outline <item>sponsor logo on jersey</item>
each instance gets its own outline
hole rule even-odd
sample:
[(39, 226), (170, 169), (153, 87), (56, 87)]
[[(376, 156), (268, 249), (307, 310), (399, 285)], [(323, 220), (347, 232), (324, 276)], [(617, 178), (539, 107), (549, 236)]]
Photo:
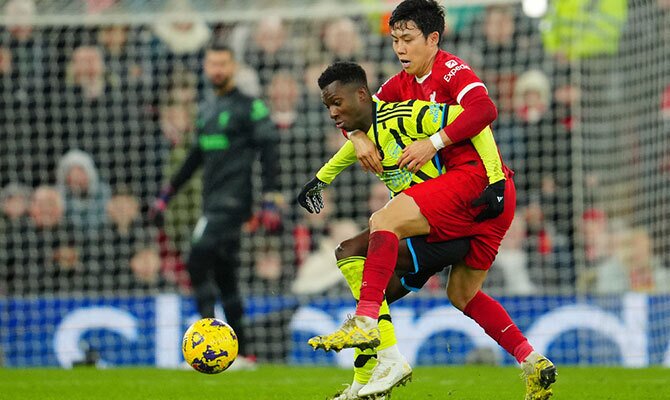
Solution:
[(220, 151), (228, 149), (230, 145), (229, 139), (225, 134), (221, 133), (212, 133), (208, 134), (204, 134), (199, 137), (199, 141), (200, 147), (203, 151)]
[(451, 69), (444, 77), (445, 81), (448, 82), (455, 76), (458, 71), (466, 69), (471, 69), (470, 67), (464, 64), (461, 64)]
[(450, 60), (445, 63), (445, 64), (447, 68), (453, 68), (459, 63), (455, 60)]

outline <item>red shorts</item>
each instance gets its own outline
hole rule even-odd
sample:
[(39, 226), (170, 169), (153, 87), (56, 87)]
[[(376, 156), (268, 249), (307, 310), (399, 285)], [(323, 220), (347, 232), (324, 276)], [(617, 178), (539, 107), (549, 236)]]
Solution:
[(481, 195), (488, 183), (486, 172), (480, 162), (475, 165), (462, 165), (451, 169), (441, 176), (411, 187), (402, 192), (413, 198), (430, 225), (430, 231), (427, 242), (438, 242), (467, 237), (471, 238), (469, 251), (464, 259), (465, 263), (473, 269), (488, 270), (496, 257), (500, 244), (510, 225), (514, 216), (516, 204), (516, 191), (512, 178), (513, 172), (505, 167), (506, 182), (504, 211), (498, 217), (475, 223), (474, 219), (486, 206), (474, 207), (470, 203)]

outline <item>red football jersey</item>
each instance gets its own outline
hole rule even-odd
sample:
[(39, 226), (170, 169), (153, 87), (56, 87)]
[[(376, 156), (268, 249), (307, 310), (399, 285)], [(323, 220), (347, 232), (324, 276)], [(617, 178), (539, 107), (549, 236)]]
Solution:
[[(464, 95), (469, 91), (480, 86), (486, 88), (484, 84), (469, 66), (461, 59), (443, 50), (438, 50), (432, 70), (427, 76), (419, 78), (402, 71), (392, 77), (381, 86), (375, 96), (382, 101), (391, 102), (396, 102), (414, 99), (443, 103), (450, 105), (459, 104)], [(445, 147), (440, 153), (444, 163), (447, 168), (453, 167), (475, 159), (481, 159), (469, 139)]]

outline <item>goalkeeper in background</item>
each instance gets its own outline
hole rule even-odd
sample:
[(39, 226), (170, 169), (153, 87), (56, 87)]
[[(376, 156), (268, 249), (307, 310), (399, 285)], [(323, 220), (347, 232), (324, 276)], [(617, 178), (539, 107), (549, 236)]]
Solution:
[[(555, 380), (556, 370), (552, 363), (534, 350), (499, 303), (479, 291), (501, 240), (512, 220), (515, 200), (512, 173), (502, 164), (491, 130), (488, 126), (468, 140), (471, 150), (461, 157), (462, 166), (453, 168), (432, 179), (428, 176), (440, 171), (445, 158), (434, 158), (436, 152), (433, 148), (432, 158), (415, 173), (402, 167), (406, 149), (413, 144), (424, 142), (434, 146), (433, 138), (444, 133), (463, 111), (462, 107), (411, 100), (398, 103), (388, 103), (372, 98), (367, 85), (364, 71), (357, 64), (339, 63), (328, 68), (319, 79), (323, 101), (337, 126), (347, 131), (360, 130), (367, 133), (381, 154), (383, 171), (379, 176), (396, 196), (386, 206), (371, 216), (369, 242), (356, 314), (334, 333), (312, 338), (309, 342), (313, 347), (338, 350), (346, 347), (373, 348), (380, 345), (380, 330), (377, 326), (381, 304), (384, 308), (384, 292), (392, 278), (398, 255), (398, 239), (427, 234), (427, 243), (443, 242), (470, 236), (470, 249), (462, 260), (452, 266), (446, 292), (453, 305), (480, 324), (486, 332), (522, 364), (527, 382), (526, 399), (547, 399), (551, 394), (549, 387)], [(493, 174), (503, 174), (507, 177), (506, 190), (510, 201), (499, 218), (479, 221), (477, 211), (471, 204)], [(351, 142), (347, 142), (301, 193), (308, 201), (301, 201), (316, 212), (320, 206), (318, 193), (337, 172), (356, 161), (356, 155)], [(386, 394), (412, 372), (402, 365), (402, 360), (384, 365), (375, 382), (370, 382), (357, 393), (358, 397)], [(537, 373), (527, 373), (526, 365), (537, 368)], [(472, 310), (472, 301), (477, 301), (477, 309)], [(399, 379), (383, 379), (391, 375)], [(373, 380), (378, 371), (372, 371)], [(375, 370), (380, 368), (381, 360)]]
[(269, 111), (261, 100), (248, 97), (240, 92), (235, 85), (236, 64), (232, 50), (225, 46), (214, 43), (205, 51), (204, 72), (214, 88), (215, 96), (200, 106), (196, 123), (197, 137), (184, 162), (154, 202), (150, 211), (150, 218), (159, 223), (170, 199), (192, 176), (199, 167), (203, 167), (202, 188), (202, 200), (203, 214), (194, 228), (191, 249), (187, 264), (198, 312), (203, 317), (214, 317), (214, 307), (218, 297), (222, 301), (226, 319), (238, 336), (241, 356), (234, 362), (239, 368), (253, 367), (254, 358), (250, 357), (247, 331), (243, 322), (243, 303), (239, 288), (238, 276), (241, 227), (251, 217), (253, 200), (251, 183), (253, 162), (260, 156), (264, 194), (260, 219), (268, 232), (278, 229), (281, 222), (279, 212), (281, 197), (276, 191), (278, 168), (278, 158), (277, 148), (279, 137), (269, 117)]

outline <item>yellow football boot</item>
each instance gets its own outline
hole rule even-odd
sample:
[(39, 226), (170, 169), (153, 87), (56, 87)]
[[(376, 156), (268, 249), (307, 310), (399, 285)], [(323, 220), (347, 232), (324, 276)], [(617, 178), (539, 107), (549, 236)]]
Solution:
[(326, 351), (333, 350), (337, 352), (345, 348), (350, 348), (357, 347), (361, 349), (376, 348), (380, 343), (380, 333), (377, 325), (377, 321), (371, 318), (362, 316), (354, 316), (348, 318), (340, 328), (332, 334), (316, 336), (308, 340), (308, 344), (316, 350), (320, 348)]
[(553, 393), (550, 387), (556, 381), (557, 369), (551, 361), (538, 353), (533, 352), (521, 365), (523, 371), (522, 375), (525, 381), (526, 391), (525, 400), (546, 400), (550, 398)]

